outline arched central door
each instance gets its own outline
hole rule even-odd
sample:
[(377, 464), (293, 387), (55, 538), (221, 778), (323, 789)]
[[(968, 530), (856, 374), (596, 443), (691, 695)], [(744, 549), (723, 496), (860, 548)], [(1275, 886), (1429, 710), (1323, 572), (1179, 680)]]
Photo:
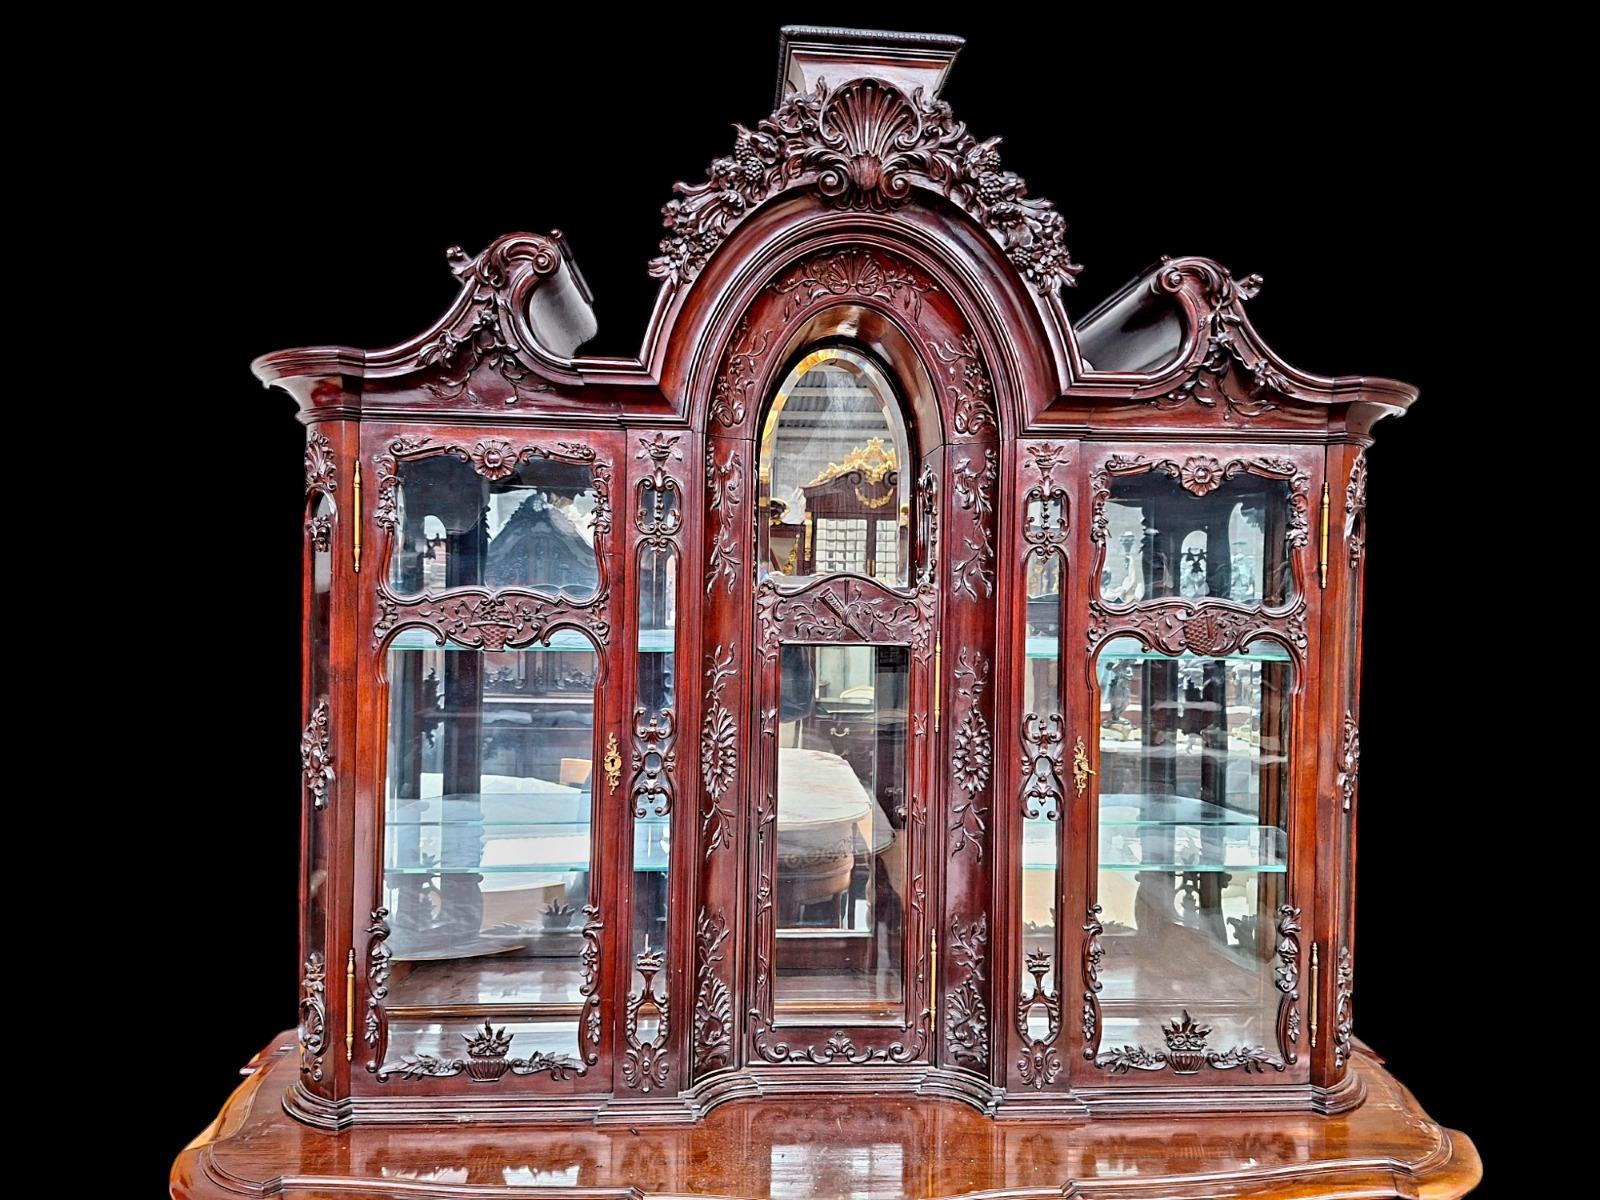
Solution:
[(750, 300), (707, 387), (704, 633), (692, 1077), (699, 1082), (729, 1067), (764, 1073), (764, 1086), (804, 1087), (815, 1066), (859, 1069), (864, 1081), (909, 1067), (942, 1067), (969, 1080), (975, 1098), (994, 1084), (991, 1045), (996, 1009), (988, 925), (997, 847), (992, 667), (1001, 590), (995, 558), (1000, 439), (993, 385), (974, 334), (931, 270), (880, 247), (850, 246), (802, 256)]

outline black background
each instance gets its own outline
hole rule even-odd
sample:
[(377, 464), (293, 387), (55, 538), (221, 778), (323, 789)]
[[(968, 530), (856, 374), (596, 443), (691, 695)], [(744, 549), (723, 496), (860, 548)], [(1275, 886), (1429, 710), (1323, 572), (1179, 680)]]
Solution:
[[(1468, 184), (1469, 166), (1513, 153), (1486, 131), (1474, 63), (1401, 43), (1386, 29), (1330, 26), (1274, 47), (1217, 13), (1163, 33), (1153, 12), (1144, 28), (1113, 35), (1046, 26), (1014, 10), (950, 21), (858, 7), (743, 18), (715, 34), (692, 24), (634, 25), (602, 12), (586, 27), (419, 28), (404, 46), (266, 28), (148, 85), (172, 132), (128, 189), (160, 188), (153, 227), (172, 304), (151, 314), (159, 349), (181, 355), (180, 407), (152, 476), (152, 503), (186, 495), (179, 574), (205, 599), (182, 612), (192, 648), (155, 658), (130, 740), (166, 796), (142, 909), (163, 914), (161, 944), (144, 948), (129, 990), (149, 1003), (154, 1069), (141, 1076), (138, 1143), (155, 1173), (212, 1118), (250, 1054), (295, 1020), (299, 580), (303, 431), (286, 396), (261, 390), (246, 369), (255, 354), (301, 344), (392, 345), (429, 325), (456, 294), (443, 254), (454, 243), (474, 253), (503, 231), (564, 229), (596, 296), (601, 332), (586, 352), (636, 354), (656, 288), (645, 272), (674, 179), (695, 179), (732, 144), (730, 120), (752, 124), (771, 107), (779, 19), (962, 32), (969, 41), (943, 93), (977, 136), (1004, 135), (1003, 161), (1066, 213), (1073, 256), (1086, 267), (1067, 305), (1077, 315), (1161, 254), (1203, 254), (1267, 280), (1251, 318), (1284, 358), (1311, 371), (1396, 376), (1422, 388), (1412, 413), (1379, 426), (1371, 467), (1355, 1026), (1438, 1120), (1472, 1135), (1487, 1162), (1486, 1197), (1504, 1166), (1501, 1121), (1480, 1087), (1498, 978), (1514, 956), (1491, 921), (1507, 906), (1490, 855), (1494, 755), (1483, 655), (1448, 641), (1462, 621), (1492, 624), (1506, 600), (1485, 579), (1481, 555), (1499, 498), (1485, 484), (1484, 420), (1496, 398), (1482, 383), (1483, 325), (1466, 318), (1490, 200)], [(1493, 693), (1512, 709), (1522, 681)]]

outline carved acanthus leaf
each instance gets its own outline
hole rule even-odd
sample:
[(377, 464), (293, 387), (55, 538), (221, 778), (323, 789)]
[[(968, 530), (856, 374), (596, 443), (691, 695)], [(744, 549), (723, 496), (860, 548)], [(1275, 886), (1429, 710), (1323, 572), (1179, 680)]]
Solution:
[[(1205, 409), (1217, 409), (1224, 420), (1255, 418), (1279, 407), (1273, 398), (1291, 395), (1288, 381), (1263, 353), (1248, 346), (1241, 334), (1243, 319), (1242, 302), (1256, 295), (1263, 283), (1259, 274), (1235, 281), (1227, 270), (1203, 258), (1178, 261), (1164, 260), (1169, 266), (1155, 276), (1151, 286), (1156, 292), (1175, 293), (1184, 290), (1187, 278), (1198, 278), (1206, 306), (1204, 317), (1206, 355), (1179, 384), (1149, 402), (1162, 409), (1178, 408), (1192, 402)], [(1235, 366), (1243, 370), (1243, 381), (1234, 376)]]
[(1271, 637), (1303, 655), (1307, 648), (1306, 602), (1302, 596), (1286, 614), (1264, 613), (1258, 606), (1246, 607), (1219, 600), (1191, 601), (1177, 598), (1149, 601), (1130, 609), (1113, 608), (1094, 600), (1089, 603), (1090, 620), (1085, 647), (1091, 654), (1110, 637), (1129, 634), (1151, 649), (1174, 656), (1187, 652), (1203, 656), (1218, 656), (1234, 653), (1258, 637)]

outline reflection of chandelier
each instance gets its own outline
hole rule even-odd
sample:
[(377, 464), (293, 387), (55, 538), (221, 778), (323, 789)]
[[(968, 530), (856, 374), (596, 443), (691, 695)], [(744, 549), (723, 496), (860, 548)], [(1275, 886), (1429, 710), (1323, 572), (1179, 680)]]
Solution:
[(876, 485), (882, 483), (887, 475), (898, 470), (898, 464), (894, 448), (886, 448), (882, 437), (874, 437), (869, 439), (864, 447), (855, 447), (847, 454), (842, 463), (830, 463), (805, 487), (814, 487), (831, 481), (851, 472), (857, 472), (862, 475), (865, 482)]

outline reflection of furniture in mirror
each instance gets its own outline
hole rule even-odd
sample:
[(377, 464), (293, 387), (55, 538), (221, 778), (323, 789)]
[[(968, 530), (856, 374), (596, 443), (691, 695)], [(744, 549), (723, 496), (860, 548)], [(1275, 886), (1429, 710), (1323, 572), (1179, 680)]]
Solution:
[[(646, 358), (591, 357), (592, 300), (562, 238), (518, 233), (451, 261), (461, 295), (435, 326), (385, 351), (329, 347), (269, 354), (255, 369), (294, 396), (307, 425), (299, 1024), (178, 1166), (179, 1194), (205, 1200), (292, 1185), (304, 1194), (440, 1194), (466, 1179), (555, 1195), (815, 1193), (882, 1195), (1458, 1194), (1475, 1172), (1470, 1145), (1433, 1125), (1353, 1037), (1365, 452), (1378, 417), (1400, 414), (1415, 394), (1402, 383), (1297, 371), (1266, 346), (1243, 308), (1259, 283), (1200, 258), (1165, 259), (1073, 322), (1059, 293), (1076, 275), (1062, 219), (951, 113), (939, 94), (957, 42), (920, 36), (789, 30), (781, 102), (670, 205)], [(915, 1139), (885, 1135), (905, 1112), (929, 1123)]]

